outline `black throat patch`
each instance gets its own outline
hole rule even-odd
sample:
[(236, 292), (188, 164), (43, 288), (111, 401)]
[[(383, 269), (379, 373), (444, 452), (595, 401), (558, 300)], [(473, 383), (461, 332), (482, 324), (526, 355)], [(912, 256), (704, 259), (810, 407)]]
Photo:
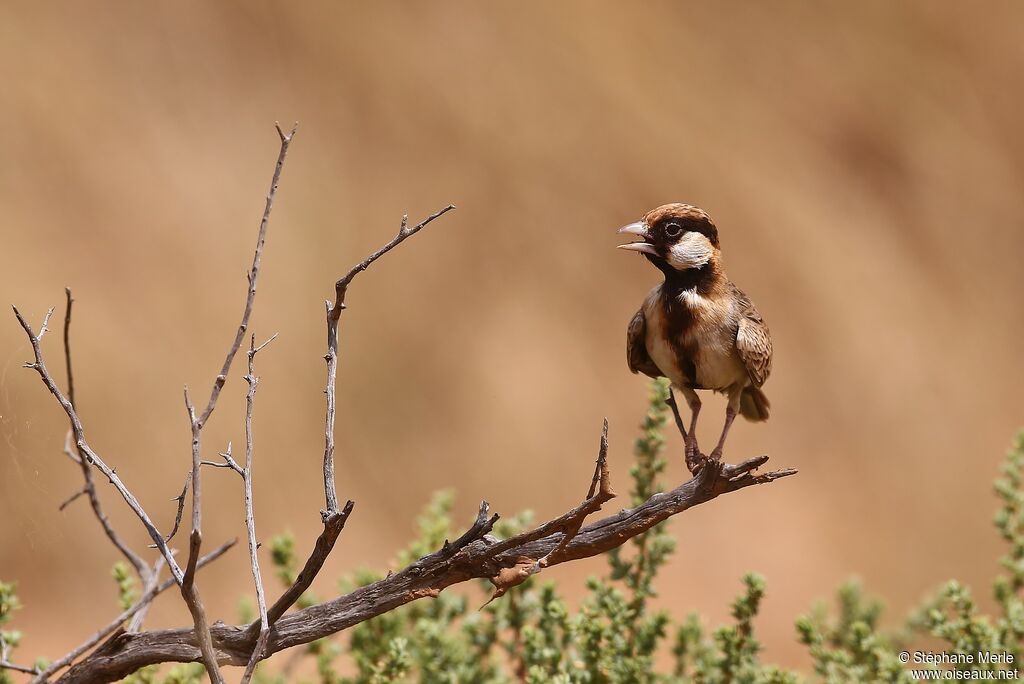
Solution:
[(694, 314), (681, 298), (682, 291), (691, 290), (704, 297), (710, 293), (718, 274), (715, 265), (709, 264), (697, 269), (681, 271), (672, 268), (666, 264), (666, 268), (662, 270), (665, 276), (660, 298), (666, 324), (663, 332), (666, 342), (675, 355), (689, 386), (694, 389), (705, 389), (698, 383), (696, 365), (698, 351), (695, 344), (686, 342), (687, 333), (697, 324)]

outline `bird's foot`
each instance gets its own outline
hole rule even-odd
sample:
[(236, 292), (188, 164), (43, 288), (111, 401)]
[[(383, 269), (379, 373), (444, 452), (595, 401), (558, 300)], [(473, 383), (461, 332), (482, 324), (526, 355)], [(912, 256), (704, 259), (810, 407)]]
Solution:
[(709, 460), (721, 461), (723, 454), (723, 450), (721, 446), (716, 446), (708, 456)]
[(696, 475), (699, 473), (707, 458), (699, 450), (695, 441), (687, 443), (685, 451), (685, 459), (686, 465), (691, 474)]

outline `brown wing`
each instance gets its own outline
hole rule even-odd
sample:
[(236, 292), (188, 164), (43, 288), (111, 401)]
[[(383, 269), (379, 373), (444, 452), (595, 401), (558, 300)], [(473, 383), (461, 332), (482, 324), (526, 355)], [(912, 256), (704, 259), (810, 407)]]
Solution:
[(736, 347), (753, 384), (758, 387), (762, 386), (769, 376), (772, 364), (772, 343), (767, 325), (747, 295), (730, 282), (738, 308), (738, 324), (736, 338)]
[(645, 343), (646, 335), (646, 321), (642, 308), (633, 317), (628, 327), (626, 349), (628, 366), (633, 373), (640, 372), (652, 378), (657, 378), (663, 375), (648, 354)]

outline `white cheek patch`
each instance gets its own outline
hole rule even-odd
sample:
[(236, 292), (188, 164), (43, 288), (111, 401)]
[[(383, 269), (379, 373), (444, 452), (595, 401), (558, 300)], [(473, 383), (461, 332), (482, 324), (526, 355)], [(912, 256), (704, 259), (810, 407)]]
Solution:
[(708, 238), (700, 232), (688, 232), (674, 245), (669, 250), (666, 259), (671, 266), (678, 270), (684, 270), (704, 267), (709, 262), (713, 254), (713, 247)]

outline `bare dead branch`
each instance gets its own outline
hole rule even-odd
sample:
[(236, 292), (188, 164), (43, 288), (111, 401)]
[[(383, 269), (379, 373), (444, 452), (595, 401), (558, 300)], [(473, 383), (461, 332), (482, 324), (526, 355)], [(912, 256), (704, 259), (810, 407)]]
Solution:
[(63, 452), (71, 461), (79, 465), (82, 461), (81, 457), (72, 449), (72, 443), (73, 431), (69, 428), (66, 434)]
[(393, 239), (352, 268), (336, 282), (336, 299), (334, 303), (326, 302), (328, 351), (324, 358), (327, 363), (325, 434), (325, 447), (323, 469), (326, 508), (321, 512), (323, 528), (306, 563), (294, 582), (268, 610), (268, 621), (271, 626), (292, 606), (311, 585), (330, 553), (354, 507), (354, 502), (349, 500), (339, 512), (334, 473), (334, 432), (336, 408), (336, 383), (338, 352), (338, 331), (341, 314), (345, 308), (345, 299), (349, 285), (356, 275), (367, 269), (372, 263), (435, 220), (455, 207), (449, 204), (411, 228), (408, 227), (407, 217), (403, 216), (399, 231)]
[(83, 495), (86, 494), (87, 490), (83, 488), (78, 490), (71, 495), (66, 499), (58, 506), (58, 511), (63, 512), (67, 506), (68, 506)]
[[(150, 571), (143, 587), (143, 596), (151, 592), (154, 592), (158, 585), (164, 562), (162, 557), (159, 557)], [(126, 629), (129, 632), (136, 632), (140, 631), (152, 603), (152, 600), (141, 605), (138, 611), (131, 617), (131, 621)], [(169, 581), (173, 584), (173, 579)]]
[(258, 232), (257, 242), (251, 267), (247, 275), (248, 288), (242, 318), (225, 358), (220, 372), (216, 377), (205, 408), (198, 416), (185, 387), (185, 402), (190, 422), (192, 437), (192, 462), (190, 475), (192, 494), (192, 527), (190, 535), (189, 556), (181, 587), (183, 597), (193, 617), (208, 674), (214, 684), (221, 684), (223, 680), (217, 670), (217, 663), (205, 616), (205, 610), (197, 588), (194, 584), (194, 570), (202, 542), (202, 431), (214, 410), (232, 364), (244, 338), (254, 306), (257, 284), (270, 216), (287, 153), (297, 128), (297, 122), (291, 132), (285, 135), (279, 124), (275, 124), (280, 140), (280, 147)]
[(201, 448), (201, 424), (197, 418), (195, 408), (191, 401), (187, 386), (184, 390), (184, 400), (191, 427), (191, 444), (192, 458), (191, 477), (192, 499), (192, 527), (189, 539), (189, 551), (187, 563), (180, 584), (181, 595), (192, 617), (204, 664), (212, 684), (223, 684), (223, 679), (220, 673), (203, 603), (194, 579), (202, 541), (201, 522), (202, 507), (201, 464), (200, 452)]
[(351, 513), (355, 503), (349, 500), (341, 511), (330, 515), (324, 520), (323, 529), (316, 541), (313, 550), (293, 583), (268, 610), (268, 623), (273, 626), (278, 620), (302, 595), (311, 585), (333, 548)]
[[(271, 343), (277, 338), (279, 333), (273, 333), (275, 334), (259, 345), (254, 347), (250, 347), (249, 354), (253, 356), (261, 351)], [(253, 341), (254, 343), (254, 336)], [(251, 370), (250, 373), (251, 376)]]
[[(170, 500), (177, 501), (177, 508), (174, 522), (171, 530), (164, 540), (168, 544), (178, 531), (183, 516), (184, 504), (189, 485), (191, 481), (192, 474), (190, 469), (186, 476), (181, 493)], [(155, 545), (150, 545), (150, 548), (155, 548)]]
[[(423, 597), (435, 597), (446, 587), (477, 578), (496, 578), (503, 570), (534, 567), (546, 556), (550, 566), (598, 555), (622, 544), (670, 517), (725, 494), (796, 474), (792, 468), (757, 474), (753, 471), (768, 460), (763, 455), (733, 466), (710, 460), (696, 477), (670, 491), (655, 494), (639, 506), (619, 512), (582, 527), (558, 554), (552, 553), (563, 542), (566, 532), (554, 531), (539, 538), (535, 529), (502, 542), (493, 541), (483, 505), (470, 533), (457, 540), (461, 547), (453, 553), (455, 542), (420, 559), (400, 571), (346, 595), (281, 617), (274, 623), (264, 656), (331, 635)], [(154, 631), (122, 636), (107, 650), (102, 649), (67, 672), (59, 684), (114, 681), (143, 666), (160, 662), (193, 662), (200, 657), (190, 628)], [(216, 625), (211, 629), (218, 644), (218, 659), (223, 664), (243, 665), (248, 662), (254, 638), (247, 626)], [(579, 507), (536, 529), (548, 530), (564, 528), (567, 521)], [(495, 546), (504, 550), (495, 555)]]
[(70, 345), (70, 327), (72, 316), (73, 299), (71, 289), (65, 286), (66, 302), (66, 306), (63, 333), (63, 339), (65, 354), (67, 382), (68, 384), (68, 399), (77, 409), (74, 386), (74, 379), (72, 368)]
[(50, 307), (45, 315), (42, 323), (40, 327), (39, 333), (37, 337), (37, 341), (41, 342), (42, 339), (45, 333), (49, 331), (48, 325), (51, 317), (54, 312), (55, 308), (54, 307)]
[(27, 674), (38, 675), (40, 670), (36, 667), (23, 666), (9, 661), (9, 647), (4, 637), (2, 632), (0, 632), (0, 670), (6, 669)]
[(38, 668), (19, 665), (8, 661), (5, 658), (0, 660), (0, 669), (6, 669), (27, 674), (37, 675), (39, 672)]
[(551, 565), (551, 558), (558, 555), (577, 535), (587, 517), (601, 509), (602, 505), (616, 496), (615, 492), (611, 489), (609, 469), (607, 464), (608, 444), (608, 433), (609, 427), (607, 418), (604, 418), (600, 440), (599, 453), (595, 467), (595, 472), (587, 494), (582, 504), (566, 515), (562, 530), (563, 536), (557, 546), (536, 562), (536, 572)]
[(447, 212), (455, 209), (455, 205), (449, 204), (411, 228), (407, 226), (408, 220), (407, 216), (403, 216), (398, 232), (392, 240), (354, 266), (336, 282), (336, 297), (334, 303), (327, 302), (327, 323), (328, 351), (326, 356), (328, 376), (327, 387), (327, 408), (325, 438), (324, 471), (324, 483), (326, 503), (324, 517), (339, 512), (334, 477), (334, 441), (333, 432), (335, 420), (335, 391), (338, 349), (338, 330), (340, 317), (346, 307), (345, 302), (348, 287), (356, 275), (364, 271), (374, 262)]
[[(74, 649), (52, 663), (28, 684), (40, 684), (45, 681), (53, 674), (69, 664), (112, 634), (126, 621), (132, 619), (150, 606), (157, 596), (176, 584), (175, 580), (171, 578), (144, 591), (143, 595), (132, 605)], [(198, 560), (197, 567), (201, 568), (214, 561), (236, 544), (237, 540), (232, 540), (223, 544)], [(136, 631), (129, 628), (128, 632)]]
[[(259, 382), (254, 370), (254, 359), (256, 354), (276, 338), (276, 334), (258, 347), (255, 344), (255, 336), (250, 337), (250, 345), (247, 357), (247, 373), (245, 377), (248, 387), (246, 398), (245, 426), (246, 452), (245, 466), (241, 469), (244, 485), (244, 493), (247, 533), (251, 568), (259, 613), (259, 633), (253, 650), (241, 679), (241, 684), (248, 684), (263, 653), (269, 636), (270, 625), (268, 618), (265, 594), (258, 559), (258, 549), (253, 508), (253, 490), (252, 486), (254, 451), (254, 444), (252, 420), (255, 396)], [(230, 446), (225, 457), (229, 463), (234, 463), (230, 456)], [(233, 467), (238, 470), (236, 463)]]
[(269, 220), (284, 164), (290, 145), (297, 130), (297, 121), (289, 133), (285, 134), (278, 123), (274, 124), (280, 138), (280, 148), (259, 228), (257, 242), (251, 268), (248, 274), (248, 288), (246, 301), (241, 321), (233, 341), (226, 356), (220, 372), (216, 378), (206, 407), (199, 418), (200, 426), (205, 425), (214, 409), (221, 390), (225, 382), (233, 360), (241, 345), (246, 332), (254, 305), (257, 283)]
[(189, 418), (191, 430), (191, 441), (192, 465), (190, 469), (192, 494), (190, 549), (187, 565), (182, 584), (183, 592), (192, 585), (196, 561), (201, 544), (201, 526), (202, 502), (200, 453), (201, 445), (201, 428), (196, 416), (195, 408), (191, 401), (187, 385), (183, 391), (186, 410)]
[(230, 469), (234, 471), (239, 474), (241, 474), (241, 468), (230, 462), (225, 461), (221, 462), (209, 461), (204, 460), (200, 462), (202, 466), (207, 466), (217, 468), (225, 468)]
[[(91, 466), (80, 450), (73, 455), (70, 448), (70, 438), (66, 442), (65, 450), (80, 466), (84, 482), (84, 488), (60, 505), (61, 511), (81, 494), (86, 494), (94, 514), (110, 542), (129, 562), (144, 585), (149, 579), (150, 570), (148, 564), (123, 541), (112, 526), (104, 511), (95, 487)], [(64, 319), (63, 340), (68, 389), (67, 400), (77, 412), (78, 406), (76, 402), (70, 342), (70, 329), (72, 318), (73, 296), (70, 288), (65, 288), (66, 300), (66, 310)]]
[(113, 484), (127, 504), (143, 524), (156, 546), (163, 556), (176, 580), (180, 581), (182, 572), (158, 530), (136, 498), (121, 480), (114, 470), (109, 467), (90, 446), (85, 437), (84, 429), (75, 408), (57, 385), (45, 364), (40, 343), (40, 337), (36, 336), (31, 326), (25, 319), (17, 308), (13, 307), (16, 318), (28, 337), (33, 349), (34, 361), (23, 365), (37, 372), (44, 384), (57, 400), (67, 415), (71, 423), (77, 449), (86, 463), (96, 467)]
[(244, 468), (235, 461), (232, 456), (232, 445), (229, 441), (226, 451), (218, 454), (224, 459), (222, 463), (203, 461), (202, 464), (216, 467), (229, 468), (244, 478)]
[(449, 558), (453, 556), (470, 543), (490, 533), (500, 516), (496, 513), (488, 519), (489, 505), (485, 499), (480, 504), (477, 516), (472, 526), (462, 535), (454, 541), (450, 543), (446, 540), (441, 550), (442, 554)]
[[(607, 456), (608, 444), (607, 437), (608, 425), (605, 419), (603, 426), (598, 458), (596, 463), (595, 474), (586, 498), (580, 505), (555, 519), (547, 522), (530, 531), (493, 545), (490, 549), (491, 556), (497, 556), (517, 546), (558, 533), (562, 534), (566, 544), (574, 537), (586, 517), (599, 509), (607, 501), (616, 495), (611, 489), (607, 465)], [(561, 549), (557, 546), (552, 549), (552, 553), (563, 550), (565, 544), (560, 543)]]

